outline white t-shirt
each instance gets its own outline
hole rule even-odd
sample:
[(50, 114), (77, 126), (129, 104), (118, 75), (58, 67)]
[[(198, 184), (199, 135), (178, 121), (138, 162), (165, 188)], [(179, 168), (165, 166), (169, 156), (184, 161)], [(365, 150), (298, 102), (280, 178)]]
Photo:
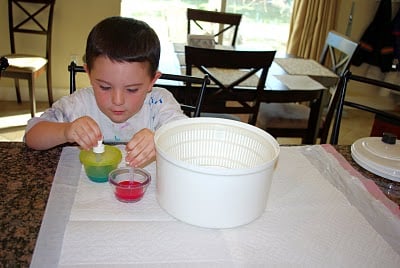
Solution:
[(97, 106), (92, 87), (88, 87), (77, 91), (70, 95), (63, 97), (56, 102), (39, 117), (35, 117), (29, 120), (26, 129), (25, 133), (36, 124), (41, 121), (62, 122), (71, 122), (83, 116), (89, 116), (95, 120), (99, 125), (104, 137), (104, 142), (128, 142), (132, 137), (136, 133), (142, 129), (147, 128), (154, 131), (164, 124), (175, 120), (187, 118), (181, 109), (180, 104), (176, 101), (171, 92), (163, 88), (154, 87), (147, 95), (140, 111), (124, 123), (114, 123), (104, 114), (100, 110)]

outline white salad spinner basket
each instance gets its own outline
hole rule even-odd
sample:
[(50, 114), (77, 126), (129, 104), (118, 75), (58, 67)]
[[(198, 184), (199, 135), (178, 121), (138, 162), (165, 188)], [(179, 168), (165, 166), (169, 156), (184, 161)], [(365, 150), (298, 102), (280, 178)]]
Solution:
[(157, 173), (156, 177), (157, 197), (160, 206), (177, 219), (197, 226), (213, 228), (230, 228), (248, 223), (260, 216), (265, 209), (271, 183), (273, 170), (280, 151), (277, 141), (268, 133), (254, 126), (237, 121), (227, 119), (203, 117), (199, 118), (190, 118), (171, 122), (158, 129), (155, 134), (155, 143), (157, 154)]

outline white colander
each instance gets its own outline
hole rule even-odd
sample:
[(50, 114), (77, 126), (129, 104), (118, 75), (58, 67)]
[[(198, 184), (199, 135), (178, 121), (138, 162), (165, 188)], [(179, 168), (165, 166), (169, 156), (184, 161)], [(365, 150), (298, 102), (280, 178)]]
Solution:
[(274, 167), (279, 154), (279, 146), (275, 139), (266, 132), (249, 124), (227, 119), (203, 117), (199, 118), (190, 118), (176, 121), (166, 124), (155, 132), (155, 142), (157, 153), (157, 196), (160, 206), (177, 219), (198, 226), (214, 228), (227, 228), (246, 224), (260, 216), (265, 210)]

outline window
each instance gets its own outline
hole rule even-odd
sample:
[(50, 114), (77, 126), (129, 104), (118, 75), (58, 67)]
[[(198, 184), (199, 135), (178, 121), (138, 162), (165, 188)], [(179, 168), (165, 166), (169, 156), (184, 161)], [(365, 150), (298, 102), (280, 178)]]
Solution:
[(241, 44), (251, 47), (262, 47), (267, 50), (272, 49), (285, 52), (288, 35), (293, 0), (148, 0), (144, 1), (140, 0), (121, 0), (121, 16), (132, 17), (145, 21), (155, 29), (161, 40), (165, 40), (177, 43), (185, 43), (187, 38), (186, 33), (186, 10), (188, 7), (208, 10), (226, 10), (226, 12), (243, 13), (242, 21), (239, 30), (237, 44)]

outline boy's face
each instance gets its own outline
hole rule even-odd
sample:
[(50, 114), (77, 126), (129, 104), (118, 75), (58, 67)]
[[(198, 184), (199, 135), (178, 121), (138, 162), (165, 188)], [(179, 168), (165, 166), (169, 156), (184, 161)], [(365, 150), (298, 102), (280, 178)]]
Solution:
[(95, 60), (90, 73), (86, 70), (89, 76), (96, 100), (99, 109), (115, 123), (121, 123), (126, 121), (140, 110), (144, 102), (147, 93), (151, 91), (153, 85), (162, 73), (157, 73), (155, 77), (149, 76), (149, 63), (145, 62), (120, 62), (112, 61), (106, 57), (100, 56)]

